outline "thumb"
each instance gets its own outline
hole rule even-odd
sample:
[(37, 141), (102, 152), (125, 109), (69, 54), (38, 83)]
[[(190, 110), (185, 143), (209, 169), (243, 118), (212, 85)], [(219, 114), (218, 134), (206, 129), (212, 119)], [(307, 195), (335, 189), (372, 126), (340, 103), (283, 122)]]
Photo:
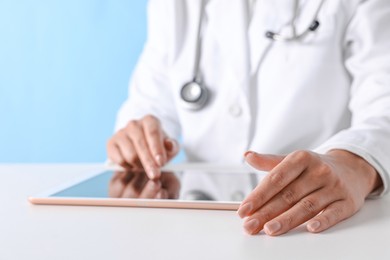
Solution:
[(168, 161), (170, 160), (175, 156), (176, 156), (180, 149), (178, 142), (174, 139), (172, 139), (168, 137), (167, 136), (164, 140), (164, 145), (167, 152), (168, 160)]
[(282, 161), (285, 157), (286, 156), (267, 154), (259, 154), (255, 152), (251, 151), (247, 151), (244, 155), (245, 160), (253, 167), (259, 170), (264, 171), (270, 171)]

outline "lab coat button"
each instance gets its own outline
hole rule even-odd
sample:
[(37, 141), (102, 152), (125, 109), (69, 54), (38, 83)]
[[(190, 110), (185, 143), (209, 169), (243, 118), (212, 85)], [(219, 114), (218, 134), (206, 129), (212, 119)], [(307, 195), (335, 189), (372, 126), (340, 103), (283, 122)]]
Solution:
[(234, 191), (236, 192), (232, 193), (231, 197), (232, 201), (243, 201), (243, 200), (245, 197), (244, 193), (241, 191)]
[(234, 104), (230, 106), (229, 109), (229, 113), (234, 117), (239, 117), (242, 113), (242, 109), (238, 104)]

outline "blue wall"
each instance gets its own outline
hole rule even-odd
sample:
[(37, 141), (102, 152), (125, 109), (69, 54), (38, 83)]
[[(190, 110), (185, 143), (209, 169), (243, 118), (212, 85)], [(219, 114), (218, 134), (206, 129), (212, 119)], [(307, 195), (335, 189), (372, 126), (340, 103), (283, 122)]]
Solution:
[(112, 133), (117, 110), (126, 97), (128, 80), (140, 53), (146, 36), (146, 0), (129, 1), (125, 0), (0, 0), (0, 162), (100, 162), (105, 160), (105, 147), (106, 141)]

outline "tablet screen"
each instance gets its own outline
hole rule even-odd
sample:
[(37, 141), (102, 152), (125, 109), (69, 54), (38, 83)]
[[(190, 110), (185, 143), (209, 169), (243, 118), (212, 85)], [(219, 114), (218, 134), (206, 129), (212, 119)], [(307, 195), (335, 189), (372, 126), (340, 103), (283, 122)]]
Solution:
[(50, 197), (85, 198), (117, 198), (179, 200), (228, 201), (241, 201), (250, 193), (260, 180), (262, 176), (256, 173), (248, 172), (209, 172), (192, 170), (190, 171), (169, 171), (162, 172), (161, 177), (156, 180), (150, 180), (143, 171), (122, 172), (118, 171), (106, 171), (96, 175), (50, 195)]

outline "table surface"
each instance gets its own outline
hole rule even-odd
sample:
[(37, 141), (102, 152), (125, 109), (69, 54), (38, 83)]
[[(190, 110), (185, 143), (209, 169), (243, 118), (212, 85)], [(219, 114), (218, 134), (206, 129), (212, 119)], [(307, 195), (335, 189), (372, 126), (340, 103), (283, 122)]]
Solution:
[(89, 172), (103, 170), (103, 165), (55, 165), (8, 165), (2, 164), (0, 170), (0, 259), (157, 259), (313, 259), (390, 259), (390, 197), (374, 200), (368, 200), (362, 210), (348, 220), (320, 234), (311, 234), (302, 226), (280, 237), (270, 237), (262, 233), (254, 236), (246, 235), (242, 228), (242, 222), (234, 211), (136, 208), (65, 206), (55, 206), (33, 205), (27, 201), (28, 196), (37, 194), (52, 187)]

